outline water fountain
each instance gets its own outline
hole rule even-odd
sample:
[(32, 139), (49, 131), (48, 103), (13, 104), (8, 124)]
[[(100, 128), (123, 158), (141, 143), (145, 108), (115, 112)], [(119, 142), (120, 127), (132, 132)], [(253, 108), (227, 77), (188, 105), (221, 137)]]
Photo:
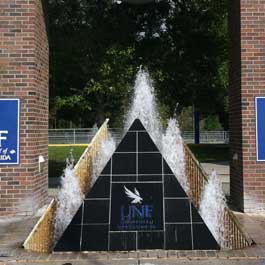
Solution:
[(124, 127), (126, 132), (136, 118), (140, 119), (143, 124), (149, 133), (156, 144), (161, 149), (162, 145), (161, 141), (162, 137), (162, 126), (160, 121), (160, 117), (156, 100), (152, 79), (150, 77), (148, 71), (143, 70), (141, 66), (137, 74), (135, 82), (132, 102), (130, 108), (128, 112), (125, 116), (125, 123)]
[(163, 147), (162, 151), (165, 158), (172, 170), (174, 174), (180, 183), (184, 190), (188, 193), (189, 191), (189, 185), (186, 174), (185, 169), (185, 159), (184, 144), (176, 118), (172, 118), (174, 119), (169, 119), (168, 124), (168, 126), (162, 138), (162, 147)]
[(220, 247), (185, 192), (140, 120), (136, 119), (132, 124), (98, 178), (91, 190), (86, 196), (81, 206), (55, 247), (54, 251), (84, 251), (156, 249), (219, 249)]
[[(195, 207), (199, 201), (191, 200), (188, 196), (193, 194), (192, 187), (200, 192), (201, 186), (194, 186), (194, 179), (189, 186), (186, 163), (185, 165), (187, 149), (184, 145), (176, 119), (170, 119), (165, 133), (162, 132), (153, 86), (149, 74), (140, 68), (136, 79), (132, 104), (125, 121), (125, 134), (115, 151), (115, 140), (108, 134), (100, 144), (95, 141), (92, 145), (97, 146), (96, 156), (83, 154), (80, 160), (80, 174), (86, 173), (85, 179), (89, 181), (91, 188), (82, 188), (85, 194), (81, 194), (76, 185), (77, 179), (71, 168), (67, 168), (62, 191), (59, 196), (59, 206), (57, 210), (57, 221), (60, 220), (56, 233), (58, 241), (53, 251), (127, 250), (148, 249), (217, 249), (236, 245), (240, 247), (250, 244), (238, 226), (233, 221), (233, 217), (225, 205), (218, 184), (216, 175), (212, 174), (210, 181), (206, 185), (201, 200), (200, 211)], [(224, 234), (231, 230), (224, 231), (224, 218), (229, 221), (229, 225), (236, 231), (239, 242), (232, 236), (227, 238), (224, 245)], [(198, 164), (193, 156), (192, 168), (198, 178), (200, 170)], [(63, 220), (63, 209), (68, 209), (69, 216)], [(88, 171), (89, 167), (83, 161), (92, 161), (92, 171)], [(201, 185), (205, 180), (196, 179), (197, 185)], [(44, 215), (43, 220), (50, 224), (49, 218)], [(69, 195), (71, 202), (66, 202), (65, 197)], [(49, 209), (55, 210), (54, 203)], [(189, 180), (194, 176), (189, 173)], [(36, 226), (41, 226), (41, 221)], [(89, 154), (89, 148), (85, 153)], [(28, 242), (33, 241), (29, 237)], [(83, 195), (84, 199), (80, 200)], [(211, 203), (207, 204), (210, 199)]]
[(101, 144), (100, 149), (95, 158), (93, 162), (93, 169), (91, 185), (93, 186), (97, 179), (100, 174), (104, 168), (116, 148), (116, 143), (114, 138), (110, 132), (108, 132), (107, 138), (103, 140), (103, 141)]
[(164, 134), (162, 127), (156, 99), (152, 80), (148, 72), (140, 68), (137, 74), (134, 89), (132, 104), (125, 118), (125, 131), (127, 131), (129, 127), (136, 118), (139, 118), (149, 133), (170, 166), (178, 180), (186, 192), (188, 192), (189, 187), (185, 172), (185, 161), (183, 145), (183, 141), (176, 118), (169, 119), (167, 128)]
[[(147, 72), (140, 69), (136, 78), (133, 101), (130, 109), (126, 117), (125, 127), (126, 133), (121, 142), (113, 154), (114, 141), (108, 140), (102, 144), (100, 155), (95, 161), (92, 180), (94, 184), (91, 190), (86, 196), (83, 202), (56, 246), (55, 251), (119, 250), (154, 249), (219, 249), (219, 245), (211, 233), (193, 204), (188, 197), (189, 188), (185, 172), (185, 161), (183, 143), (176, 119), (170, 119), (165, 134), (163, 134), (156, 103), (152, 82)], [(113, 153), (108, 161), (111, 151)], [(103, 170), (102, 165), (106, 165)]]
[(73, 164), (69, 163), (64, 171), (64, 173), (61, 179), (61, 187), (60, 191), (58, 195), (58, 205), (56, 213), (55, 222), (55, 241), (57, 242), (62, 235), (65, 230), (70, 223), (74, 215), (78, 209), (83, 199), (83, 195), (80, 189), (79, 183), (77, 178), (73, 169)]
[(217, 171), (213, 170), (206, 185), (202, 194), (201, 202), (199, 211), (202, 217), (217, 241), (219, 242), (220, 246), (224, 246), (225, 237), (224, 239), (225, 232), (224, 221), (225, 208), (227, 207), (225, 197), (222, 188), (222, 184), (218, 175), (217, 176)]
[[(61, 178), (61, 188), (58, 194), (58, 205), (56, 213), (55, 224), (55, 243), (60, 238), (67, 227), (70, 223), (73, 217), (82, 203), (84, 195), (81, 191), (76, 174), (74, 168), (74, 161), (70, 153), (70, 157), (67, 161), (67, 165)], [(92, 162), (93, 166), (93, 170), (90, 185), (93, 186), (97, 179), (97, 178), (110, 158), (115, 149), (116, 144), (114, 139), (110, 132), (108, 132), (107, 138), (103, 140), (99, 150), (94, 158)]]

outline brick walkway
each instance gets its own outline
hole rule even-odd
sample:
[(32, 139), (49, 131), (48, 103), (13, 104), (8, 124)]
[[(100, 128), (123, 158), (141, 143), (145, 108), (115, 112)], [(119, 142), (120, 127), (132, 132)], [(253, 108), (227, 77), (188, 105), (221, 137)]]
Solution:
[(38, 219), (38, 217), (13, 220), (9, 222), (4, 222), (0, 221), (0, 264), (34, 264), (43, 265), (41, 264), (62, 265), (68, 263), (74, 265), (92, 264), (96, 265), (113, 264), (138, 264), (144, 264), (148, 265), (155, 264), (181, 264), (198, 265), (202, 264), (204, 265), (211, 264), (215, 265), (238, 264), (247, 265), (251, 264), (256, 265), (265, 265), (265, 216), (259, 215), (253, 215), (236, 213), (239, 220), (252, 238), (257, 244), (251, 247), (241, 250), (211, 251), (166, 251), (160, 250), (128, 252), (90, 252), (86, 253), (42, 254), (26, 251), (21, 246), (23, 241), (31, 230)]

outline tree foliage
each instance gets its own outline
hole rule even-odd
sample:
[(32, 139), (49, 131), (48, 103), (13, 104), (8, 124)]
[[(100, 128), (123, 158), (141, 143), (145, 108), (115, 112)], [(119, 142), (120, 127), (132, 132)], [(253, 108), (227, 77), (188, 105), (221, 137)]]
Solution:
[(158, 97), (164, 113), (172, 115), (178, 102), (181, 109), (193, 105), (203, 113), (216, 113), (225, 118), (227, 98), (227, 0), (162, 0), (158, 3), (152, 3), (144, 5), (114, 4), (109, 0), (49, 0), (49, 24), (51, 56), (50, 71), (50, 104), (51, 114), (58, 119), (67, 119), (84, 126), (90, 126), (96, 121), (100, 124), (107, 116), (115, 123), (120, 121), (123, 113), (127, 106), (137, 68), (141, 64), (148, 69), (155, 81)]

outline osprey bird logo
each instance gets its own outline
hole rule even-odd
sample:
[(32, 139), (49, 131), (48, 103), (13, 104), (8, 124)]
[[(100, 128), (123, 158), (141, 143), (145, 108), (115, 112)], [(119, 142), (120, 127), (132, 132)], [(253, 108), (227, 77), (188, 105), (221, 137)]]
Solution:
[(135, 188), (134, 187), (134, 192), (130, 191), (127, 187), (126, 189), (126, 185), (125, 187), (124, 185), (125, 193), (130, 199), (134, 199), (130, 202), (133, 204), (141, 204), (142, 200), (143, 200), (140, 195), (139, 191)]

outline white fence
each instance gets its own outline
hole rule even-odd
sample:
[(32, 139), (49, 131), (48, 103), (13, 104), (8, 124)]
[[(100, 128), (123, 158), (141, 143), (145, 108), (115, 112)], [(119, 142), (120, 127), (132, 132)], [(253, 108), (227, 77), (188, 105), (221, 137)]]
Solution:
[[(92, 128), (79, 128), (77, 129), (49, 129), (49, 144), (85, 144), (90, 142), (98, 129)], [(200, 143), (212, 143), (229, 144), (229, 133), (226, 131), (200, 131)], [(182, 135), (186, 143), (194, 143), (194, 131), (183, 131)], [(120, 139), (120, 133), (121, 129), (114, 128), (110, 129), (111, 130), (115, 138)]]
[(89, 143), (92, 139), (95, 134), (96, 134), (97, 130), (96, 128), (84, 128), (80, 129), (49, 129), (49, 144), (80, 144)]
[[(213, 143), (228, 144), (229, 142), (229, 132), (227, 131), (201, 131), (200, 134), (200, 143)], [(185, 142), (188, 143), (194, 143), (194, 132), (192, 131), (183, 131), (182, 134), (182, 136)]]

